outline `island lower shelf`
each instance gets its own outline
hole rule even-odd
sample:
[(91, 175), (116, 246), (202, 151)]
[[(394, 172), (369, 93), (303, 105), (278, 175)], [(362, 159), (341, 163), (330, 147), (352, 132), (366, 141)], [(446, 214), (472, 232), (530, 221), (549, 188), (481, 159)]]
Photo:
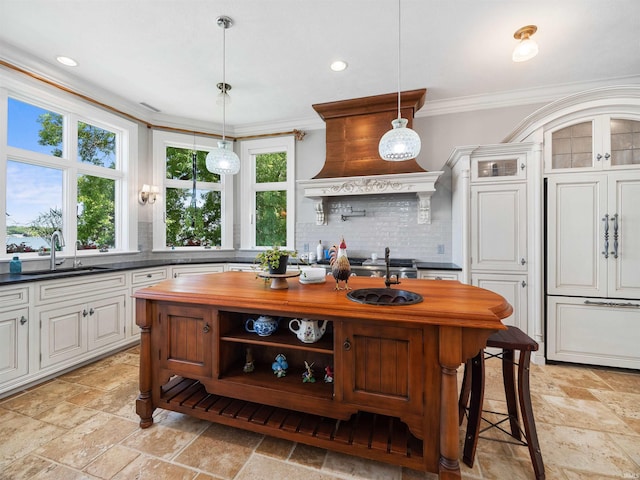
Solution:
[(196, 380), (175, 376), (163, 387), (159, 407), (183, 413), (206, 420), (297, 442), (400, 465), (415, 469), (422, 469), (424, 464), (423, 451), (423, 442), (411, 434), (407, 426), (397, 418), (384, 415), (361, 412), (355, 414), (347, 421), (266, 405), (208, 393), (203, 384)]

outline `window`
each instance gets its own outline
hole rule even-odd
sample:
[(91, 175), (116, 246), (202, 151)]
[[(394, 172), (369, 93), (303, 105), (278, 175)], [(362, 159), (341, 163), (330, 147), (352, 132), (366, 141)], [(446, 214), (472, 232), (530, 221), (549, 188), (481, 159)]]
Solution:
[(295, 188), (295, 145), (293, 136), (250, 140), (242, 143), (242, 155), (241, 162), (243, 166), (240, 173), (242, 180), (242, 249), (259, 249), (275, 245), (294, 250)]
[(191, 136), (182, 134), (154, 131), (154, 183), (162, 186), (162, 192), (153, 207), (155, 211), (154, 232), (154, 250), (168, 249), (172, 250), (219, 248), (233, 248), (232, 223), (233, 219), (232, 210), (233, 179), (211, 173), (206, 168), (206, 155), (217, 144), (215, 139)]
[(128, 198), (134, 197), (135, 187), (128, 177), (134, 169), (128, 164), (129, 152), (137, 142), (137, 125), (82, 103), (44, 93), (27, 85), (19, 85), (12, 91), (0, 90), (0, 112), (6, 134), (6, 145), (1, 146), (0, 177), (5, 193), (0, 201), (0, 239), (4, 239), (6, 247), (3, 254), (9, 256), (19, 253), (23, 256), (45, 254), (50, 248), (51, 234), (56, 230), (62, 231), (66, 244), (62, 251), (71, 254), (76, 250), (120, 252), (134, 250), (137, 245), (137, 220), (127, 207)]

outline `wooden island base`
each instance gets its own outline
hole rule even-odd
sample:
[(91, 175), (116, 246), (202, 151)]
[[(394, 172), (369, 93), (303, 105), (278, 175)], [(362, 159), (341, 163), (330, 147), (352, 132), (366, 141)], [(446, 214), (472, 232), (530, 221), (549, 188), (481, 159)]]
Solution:
[[(492, 332), (504, 328), (500, 320), (511, 314), (511, 307), (500, 295), (453, 281), (403, 280), (402, 288), (423, 295), (423, 303), (390, 307), (363, 305), (348, 300), (344, 291), (336, 292), (330, 284), (303, 285), (292, 281), (288, 290), (274, 290), (251, 273), (229, 272), (222, 274), (180, 277), (136, 292), (137, 323), (141, 329), (140, 394), (135, 405), (143, 429), (152, 425), (154, 408), (173, 410), (206, 420), (335, 451), (439, 474), (440, 479), (460, 479), (457, 395), (457, 368), (467, 359), (476, 355)], [(328, 321), (325, 334), (317, 343), (302, 343), (287, 327), (292, 318)], [(245, 332), (245, 321), (266, 315), (282, 319), (276, 333), (263, 337)], [(286, 377), (276, 377), (270, 367), (276, 355), (285, 354), (289, 367)], [(380, 280), (356, 277), (349, 281), (353, 288), (379, 287)], [(316, 383), (303, 383), (300, 375), (306, 362), (315, 366)], [(333, 367), (333, 383), (322, 382), (324, 366)], [(242, 368), (250, 357), (254, 369), (245, 373)]]

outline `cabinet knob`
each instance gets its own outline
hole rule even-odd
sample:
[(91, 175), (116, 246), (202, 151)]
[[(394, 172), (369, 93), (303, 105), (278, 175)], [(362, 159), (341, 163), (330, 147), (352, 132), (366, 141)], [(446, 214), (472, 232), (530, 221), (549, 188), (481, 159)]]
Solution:
[(351, 348), (351, 343), (349, 339), (348, 338), (344, 341), (343, 346), (344, 350), (349, 351)]
[(85, 308), (82, 312), (83, 317), (86, 317), (88, 314), (87, 310)]
[(27, 318), (25, 316), (21, 316), (20, 320), (20, 324), (23, 325), (27, 322)]
[(610, 160), (608, 159), (612, 156), (608, 153), (607, 152), (604, 156), (605, 160)]
[(96, 311), (92, 308), (90, 308), (89, 313), (89, 315), (93, 315), (95, 312)]
[(523, 258), (522, 257), (520, 261), (521, 265), (525, 265), (526, 264), (526, 260)]
[(210, 331), (210, 327), (208, 323), (207, 322), (203, 328), (203, 333), (208, 333)]
[(152, 274), (150, 273), (145, 276), (148, 278), (152, 278)]
[(525, 163), (521, 163), (520, 167), (522, 171), (523, 170), (525, 169)]
[(526, 280), (525, 282), (524, 279), (521, 283), (521, 285), (524, 289), (527, 285)]

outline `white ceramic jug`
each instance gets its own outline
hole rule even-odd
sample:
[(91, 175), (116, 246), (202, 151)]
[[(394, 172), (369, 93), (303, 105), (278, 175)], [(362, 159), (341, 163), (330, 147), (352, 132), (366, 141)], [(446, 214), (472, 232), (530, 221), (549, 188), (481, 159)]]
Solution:
[(319, 321), (306, 319), (292, 319), (289, 323), (289, 328), (297, 337), (301, 341), (305, 343), (314, 343), (320, 340), (326, 330), (327, 320), (323, 320), (320, 325)]

